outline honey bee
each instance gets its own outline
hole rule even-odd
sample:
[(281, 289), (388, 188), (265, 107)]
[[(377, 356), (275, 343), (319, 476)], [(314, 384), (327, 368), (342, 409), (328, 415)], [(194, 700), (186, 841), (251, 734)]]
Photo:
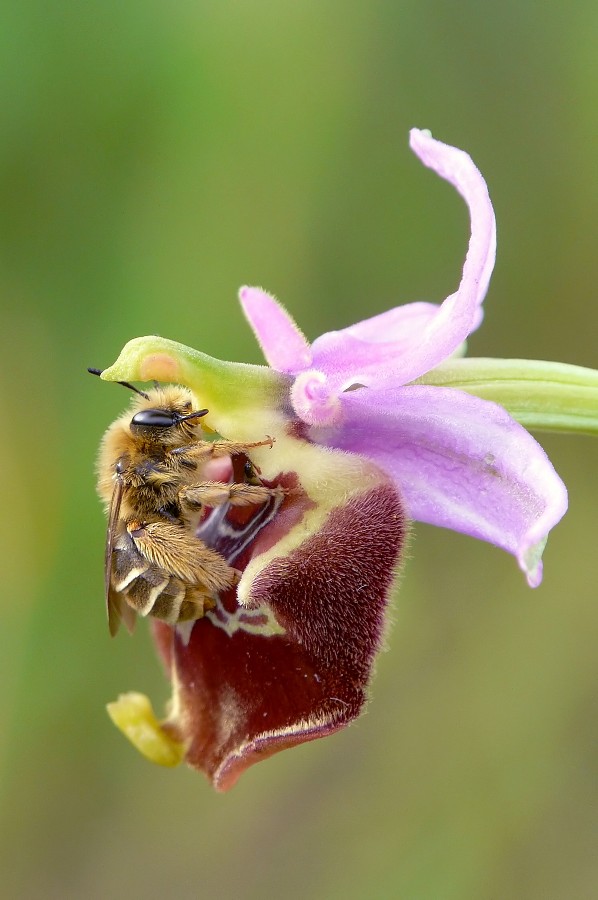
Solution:
[[(246, 443), (210, 438), (201, 421), (209, 410), (198, 408), (191, 391), (181, 386), (158, 386), (146, 393), (127, 383), (119, 382), (136, 393), (132, 407), (109, 427), (103, 438), (98, 459), (98, 492), (106, 505), (108, 521), (105, 555), (105, 592), (110, 634), (115, 636), (121, 622), (132, 632), (137, 615), (151, 615), (170, 624), (197, 619), (215, 605), (215, 595), (234, 587), (241, 575), (219, 553), (202, 542), (195, 533), (206, 509), (227, 504), (240, 506), (261, 505), (283, 489), (262, 486), (250, 461), (245, 464), (245, 481), (240, 483), (217, 481), (202, 477), (212, 460), (238, 457), (257, 447), (272, 446), (273, 438)], [(101, 370), (89, 369), (92, 374), (101, 374)]]

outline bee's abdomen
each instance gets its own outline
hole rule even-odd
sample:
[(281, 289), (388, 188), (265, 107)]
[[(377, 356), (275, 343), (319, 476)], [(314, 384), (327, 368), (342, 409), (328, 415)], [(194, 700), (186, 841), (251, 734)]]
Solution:
[(114, 589), (125, 597), (127, 603), (141, 616), (151, 615), (173, 625), (180, 621), (193, 620), (203, 616), (205, 610), (214, 604), (195, 587), (186, 585), (182, 580), (164, 571), (141, 555), (126, 530), (119, 536), (113, 552), (111, 576)]

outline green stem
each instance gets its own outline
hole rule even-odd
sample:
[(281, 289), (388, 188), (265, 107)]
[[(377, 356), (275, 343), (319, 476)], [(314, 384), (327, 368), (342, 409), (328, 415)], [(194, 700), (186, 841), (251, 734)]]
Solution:
[(544, 361), (483, 358), (460, 358), (450, 360), (418, 379), (416, 383), (456, 388), (500, 404), (518, 421), (528, 429), (598, 435), (598, 371), (568, 364)]

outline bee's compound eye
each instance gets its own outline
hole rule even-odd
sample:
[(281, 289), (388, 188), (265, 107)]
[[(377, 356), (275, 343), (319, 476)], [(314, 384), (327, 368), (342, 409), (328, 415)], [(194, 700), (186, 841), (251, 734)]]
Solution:
[(135, 414), (131, 421), (131, 425), (135, 425), (143, 427), (158, 428), (170, 428), (178, 421), (178, 417), (175, 413), (164, 410), (156, 409), (146, 409)]

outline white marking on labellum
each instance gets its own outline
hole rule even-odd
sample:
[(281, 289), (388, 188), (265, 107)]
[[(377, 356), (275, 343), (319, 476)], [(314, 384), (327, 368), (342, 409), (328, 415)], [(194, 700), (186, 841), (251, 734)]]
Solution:
[(215, 609), (210, 610), (205, 614), (212, 624), (226, 632), (229, 637), (233, 636), (237, 631), (244, 631), (252, 635), (267, 637), (285, 634), (285, 629), (279, 624), (270, 608), (263, 606), (250, 610), (239, 607), (232, 613), (228, 612), (223, 606), (218, 597)]

